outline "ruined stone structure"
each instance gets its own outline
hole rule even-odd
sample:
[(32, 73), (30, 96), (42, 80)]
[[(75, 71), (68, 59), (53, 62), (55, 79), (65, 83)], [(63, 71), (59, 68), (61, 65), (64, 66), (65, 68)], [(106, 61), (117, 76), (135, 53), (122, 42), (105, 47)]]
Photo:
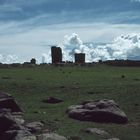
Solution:
[(75, 63), (76, 63), (80, 64), (85, 63), (85, 53), (75, 53)]
[(62, 51), (60, 47), (52, 46), (51, 49), (52, 63), (55, 64), (63, 62), (62, 61)]

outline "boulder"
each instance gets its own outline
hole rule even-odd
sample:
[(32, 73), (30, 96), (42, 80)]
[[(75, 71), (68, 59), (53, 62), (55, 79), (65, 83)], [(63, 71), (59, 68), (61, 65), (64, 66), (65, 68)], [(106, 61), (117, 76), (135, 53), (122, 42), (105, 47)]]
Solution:
[(26, 124), (26, 126), (32, 134), (33, 133), (34, 133), (43, 129), (41, 128), (45, 125), (43, 123), (39, 122), (35, 121), (37, 122), (33, 122)]
[(0, 109), (4, 108), (9, 109), (13, 112), (22, 112), (22, 110), (12, 96), (6, 93), (2, 92), (0, 92)]
[(47, 103), (55, 104), (58, 103), (63, 102), (63, 100), (55, 98), (56, 97), (50, 97), (46, 100), (42, 100), (42, 102)]
[(5, 109), (0, 109), (0, 140), (36, 140), (36, 137), (31, 134), (24, 126), (15, 119), (15, 115), (13, 118), (13, 116), (9, 110)]
[(0, 136), (1, 139), (6, 140), (38, 140), (35, 138), (37, 137), (31, 134), (31, 133), (26, 130), (10, 130), (12, 131), (7, 131)]
[(22, 125), (26, 122), (25, 121), (23, 118), (23, 114), (20, 112), (15, 112), (13, 113), (12, 114), (12, 115), (15, 120), (18, 124)]
[(26, 130), (19, 130), (18, 132), (17, 130), (16, 137), (15, 135), (14, 140), (36, 140), (36, 136), (33, 135)]
[(15, 120), (11, 114), (9, 110), (5, 109), (0, 109), (0, 134), (1, 134), (6, 131), (8, 130), (13, 126), (17, 124)]
[(46, 134), (42, 134), (38, 136), (37, 135), (38, 140), (68, 140), (63, 136), (61, 136), (55, 133), (48, 133)]
[(71, 106), (68, 108), (67, 112), (70, 118), (76, 119), (81, 121), (85, 121), (102, 122), (106, 123), (110, 122), (113, 123), (117, 123), (124, 124), (128, 122), (128, 119), (126, 115), (113, 100), (110, 100), (105, 99), (101, 100), (91, 101), (86, 101), (79, 105)]
[(9, 94), (4, 92), (0, 92), (0, 99), (9, 98), (13, 97)]
[(21, 111), (22, 111), (15, 101), (9, 94), (0, 92), (0, 140), (37, 140), (36, 137), (29, 132), (28, 128), (27, 128), (22, 124), (24, 124), (24, 120), (22, 116), (23, 115)]

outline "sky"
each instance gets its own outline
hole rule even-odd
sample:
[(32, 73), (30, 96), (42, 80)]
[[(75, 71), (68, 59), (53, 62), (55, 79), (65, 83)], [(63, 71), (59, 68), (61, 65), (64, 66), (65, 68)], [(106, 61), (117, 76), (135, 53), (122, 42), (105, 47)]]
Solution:
[(41, 55), (47, 54), (50, 48), (48, 45), (64, 44), (65, 40), (64, 36), (68, 35), (70, 36), (74, 33), (78, 34), (82, 42), (106, 42), (108, 43), (113, 42), (114, 38), (122, 35), (135, 34), (140, 34), (140, 0), (0, 0), (0, 61), (10, 63), (8, 62), (27, 61), (32, 57), (34, 57), (41, 60)]

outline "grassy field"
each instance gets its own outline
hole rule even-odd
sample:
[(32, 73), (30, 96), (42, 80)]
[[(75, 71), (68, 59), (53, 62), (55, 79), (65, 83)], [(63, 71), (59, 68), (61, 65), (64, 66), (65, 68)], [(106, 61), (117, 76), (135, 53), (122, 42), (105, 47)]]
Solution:
[[(40, 120), (45, 122), (45, 127), (49, 129), (67, 137), (73, 136), (77, 136), (81, 138), (81, 140), (101, 140), (102, 137), (91, 134), (86, 134), (83, 130), (88, 127), (93, 127), (102, 128), (110, 133), (110, 137), (117, 137), (123, 140), (140, 140), (140, 67), (118, 67), (104, 66), (82, 67), (78, 66), (70, 67), (64, 67), (42, 66), (43, 67), (23, 68), (14, 68), (0, 69), (0, 90), (12, 94), (22, 107), (25, 112), (25, 119), (28, 121)], [(91, 99), (95, 100), (98, 99), (105, 99), (113, 99), (117, 102), (127, 115), (129, 119), (129, 123), (125, 125), (111, 124), (103, 124), (91, 122), (82, 122), (68, 118), (67, 114), (65, 112), (68, 106), (80, 103), (80, 102)], [(51, 96), (59, 98), (64, 100), (64, 102), (57, 104), (47, 104), (42, 102), (43, 99), (46, 99)], [(122, 75), (125, 75), (125, 78), (122, 78)]]

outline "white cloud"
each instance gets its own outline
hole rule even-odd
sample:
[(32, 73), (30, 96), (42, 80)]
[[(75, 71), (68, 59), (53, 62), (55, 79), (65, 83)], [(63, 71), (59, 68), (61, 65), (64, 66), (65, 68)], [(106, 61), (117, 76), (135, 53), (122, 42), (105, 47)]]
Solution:
[(114, 39), (114, 40), (112, 43), (104, 45), (98, 45), (96, 46), (93, 44), (84, 45), (77, 34), (76, 35), (75, 33), (70, 36), (68, 36), (65, 38), (64, 45), (63, 50), (64, 48), (64, 59), (69, 59), (73, 60), (74, 53), (85, 53), (86, 55), (86, 62), (91, 62), (101, 60), (106, 60), (123, 59), (130, 59), (135, 60), (140, 59), (140, 34), (132, 34), (128, 35), (120, 36)]
[(17, 55), (12, 55), (10, 54), (6, 55), (0, 54), (0, 63), (8, 64), (11, 63), (18, 63), (19, 61), (19, 59)]
[(44, 53), (42, 55), (40, 59), (42, 59), (38, 61), (41, 63), (47, 63), (51, 62), (51, 52), (48, 52), (48, 54)]

